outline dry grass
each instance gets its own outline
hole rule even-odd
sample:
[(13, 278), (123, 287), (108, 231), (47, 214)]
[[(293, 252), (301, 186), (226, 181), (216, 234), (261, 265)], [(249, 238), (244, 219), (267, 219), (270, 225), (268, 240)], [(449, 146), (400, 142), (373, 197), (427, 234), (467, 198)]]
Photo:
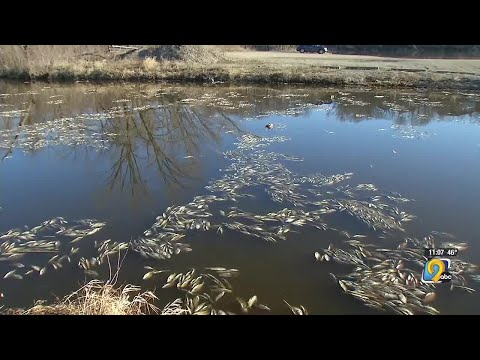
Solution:
[(216, 63), (224, 59), (224, 49), (218, 46), (206, 45), (156, 45), (152, 46), (143, 46), (137, 53), (133, 53), (128, 59), (134, 59), (139, 58), (141, 59), (152, 58), (158, 61), (178, 61), (190, 63), (209, 64)]
[(80, 288), (57, 303), (50, 305), (45, 305), (43, 301), (37, 303), (31, 308), (26, 310), (18, 309), (11, 309), (3, 311), (4, 314), (21, 315), (143, 315), (163, 313), (170, 314), (176, 314), (175, 306), (171, 309), (167, 307), (162, 311), (153, 304), (158, 298), (150, 291), (141, 292), (141, 288), (133, 285), (127, 285), (119, 287), (115, 286), (118, 280), (119, 272), (126, 255), (126, 253), (121, 257), (119, 252), (117, 267), (117, 271), (113, 274), (109, 258), (107, 258), (110, 272), (110, 279), (105, 282), (98, 280), (92, 280)]
[(218, 45), (218, 48), (224, 51), (225, 52), (233, 52), (244, 51), (248, 51), (246, 45)]
[(120, 269), (126, 256), (126, 253), (121, 257), (119, 252), (117, 260), (117, 269), (115, 273), (112, 272), (112, 266), (108, 257), (107, 258), (110, 274), (109, 281), (92, 280), (60, 301), (50, 305), (45, 305), (43, 301), (37, 302), (33, 307), (26, 310), (20, 309), (8, 309), (4, 310), (0, 306), (1, 314), (18, 315), (150, 315), (154, 314), (167, 315), (181, 315), (188, 314), (181, 299), (177, 299), (172, 302), (167, 304), (162, 310), (153, 304), (158, 299), (153, 292), (149, 291), (141, 292), (141, 287), (128, 284), (120, 287), (116, 287)]
[(185, 307), (182, 298), (169, 303), (161, 310), (152, 303), (158, 299), (152, 292), (148, 291), (140, 293), (140, 287), (131, 285), (127, 285), (120, 288), (115, 288), (113, 284), (107, 283), (97, 280), (92, 280), (81, 288), (73, 293), (64, 298), (61, 302), (50, 305), (44, 305), (43, 302), (39, 302), (31, 308), (26, 310), (18, 309), (1, 310), (3, 314), (16, 315), (152, 315), (156, 314), (161, 315), (186, 315), (191, 314)]
[[(323, 86), (354, 86), (476, 90), (480, 88), (480, 66), (473, 60), (460, 62), (453, 60), (410, 60), (403, 60), (387, 58), (359, 58), (337, 55), (313, 56), (284, 52), (225, 51), (225, 48), (203, 45), (190, 46), (167, 45), (145, 46), (133, 56), (99, 59), (77, 55), (87, 53), (74, 48), (61, 50), (50, 47), (26, 50), (28, 57), (21, 46), (0, 46), (0, 76), (21, 79), (47, 79), (53, 81), (97, 80), (114, 81), (178, 81), (210, 83), (214, 82), (237, 83), (276, 83), (307, 84)], [(408, 71), (405, 66), (410, 67), (416, 65), (415, 71)], [(100, 53), (102, 49), (92, 49), (88, 51)], [(339, 66), (339, 62), (349, 66)]]
[(157, 299), (153, 293), (148, 291), (141, 293), (139, 287), (131, 285), (127, 285), (121, 288), (116, 289), (114, 285), (96, 280), (92, 280), (81, 288), (65, 298), (64, 300), (57, 304), (51, 305), (46, 305), (38, 304), (31, 308), (19, 313), (23, 315), (132, 315), (155, 314), (159, 313), (159, 309), (152, 303)]
[(159, 65), (158, 61), (154, 58), (150, 57), (148, 57), (143, 60), (143, 67), (145, 71), (150, 72), (154, 72), (158, 70), (159, 69)]
[(37, 76), (46, 75), (54, 67), (60, 63), (70, 63), (82, 59), (87, 59), (96, 61), (105, 59), (109, 56), (108, 51), (108, 46), (100, 45), (2, 45), (0, 48), (0, 74), (5, 73), (20, 77), (27, 75), (25, 74)]

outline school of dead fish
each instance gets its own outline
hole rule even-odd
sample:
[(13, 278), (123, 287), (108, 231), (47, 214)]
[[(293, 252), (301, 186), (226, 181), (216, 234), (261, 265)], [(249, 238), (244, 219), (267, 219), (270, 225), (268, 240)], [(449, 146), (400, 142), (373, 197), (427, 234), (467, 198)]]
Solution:
[[(237, 269), (229, 269), (221, 267), (208, 267), (201, 270), (197, 269), (191, 269), (184, 273), (178, 273), (165, 270), (157, 270), (150, 267), (146, 267), (147, 273), (143, 276), (144, 280), (148, 280), (153, 279), (163, 284), (162, 289), (173, 289), (181, 296), (165, 306), (166, 312), (173, 314), (196, 315), (224, 315), (247, 314), (265, 313), (270, 311), (269, 307), (259, 302), (258, 296), (254, 295), (247, 299), (235, 295), (233, 287), (231, 283), (232, 278), (237, 277), (239, 273)], [(164, 279), (157, 279), (161, 277)]]
[(106, 132), (100, 132), (87, 121), (81, 121), (77, 118), (63, 118), (51, 120), (41, 123), (21, 127), (21, 129), (7, 129), (0, 131), (0, 149), (7, 149), (13, 147), (21, 149), (26, 153), (32, 152), (48, 146), (70, 146), (87, 145), (92, 148), (97, 149), (106, 149), (108, 142), (114, 138), (115, 134)]
[[(341, 290), (371, 308), (401, 314), (439, 314), (433, 305), (438, 297), (434, 285), (421, 282), (421, 272), (425, 259), (423, 247), (448, 246), (466, 250), (467, 244), (458, 242), (448, 234), (433, 232), (423, 239), (406, 237), (404, 224), (416, 218), (398, 209), (399, 204), (412, 201), (397, 193), (382, 194), (374, 184), (342, 185), (353, 177), (352, 172), (327, 176), (318, 173), (307, 175), (294, 173), (285, 166), (285, 162), (303, 161), (302, 158), (264, 150), (271, 144), (288, 141), (286, 136), (264, 137), (252, 134), (244, 134), (238, 138), (235, 150), (225, 152), (224, 157), (231, 162), (227, 168), (219, 170), (225, 175), (219, 179), (212, 181), (204, 188), (212, 194), (197, 196), (188, 204), (168, 207), (144, 233), (129, 242), (95, 241), (96, 257), (85, 258), (79, 255), (80, 245), (104, 227), (105, 223), (90, 219), (70, 222), (60, 217), (49, 220), (31, 229), (13, 229), (0, 236), (0, 261), (8, 264), (12, 268), (4, 275), (4, 279), (20, 280), (29, 275), (43, 276), (49, 271), (61, 269), (69, 263), (75, 264), (83, 270), (86, 276), (100, 278), (98, 267), (105, 264), (109, 257), (130, 250), (146, 258), (161, 260), (193, 250), (186, 241), (192, 232), (210, 232), (222, 237), (225, 232), (230, 231), (272, 242), (286, 240), (290, 233), (301, 233), (303, 227), (312, 227), (318, 230), (338, 232), (344, 239), (344, 248), (331, 246), (314, 254), (316, 261), (334, 262), (352, 270), (343, 275), (331, 275)], [(163, 289), (174, 288), (184, 294), (166, 306), (174, 313), (187, 314), (235, 314), (222, 304), (236, 302), (240, 313), (269, 312), (269, 308), (259, 302), (255, 295), (247, 299), (236, 297), (229, 279), (238, 275), (238, 270), (218, 268), (192, 269), (184, 273), (173, 273), (163, 269), (148, 268), (142, 279), (146, 281), (165, 275)], [(92, 134), (82, 122), (62, 119), (25, 129), (16, 146), (32, 149), (49, 145), (92, 143)], [(378, 245), (365, 243), (367, 236), (362, 234), (351, 235), (346, 231), (328, 226), (328, 218), (333, 214), (352, 217), (363, 223), (381, 239), (391, 239), (391, 247), (383, 248)], [(477, 266), (454, 258), (451, 271), (453, 278), (451, 290), (475, 291), (467, 285), (467, 277), (480, 282)], [(272, 201), (287, 207), (265, 214), (257, 214), (242, 210), (237, 206), (241, 199), (255, 198), (260, 185)], [(21, 261), (27, 253), (42, 253), (43, 262), (31, 266)], [(394, 125), (401, 137), (424, 137), (428, 135)], [(294, 306), (283, 300), (293, 315), (307, 315), (308, 311), (303, 305)], [(13, 133), (1, 131), (0, 147), (7, 147)], [(30, 141), (43, 131), (51, 134), (42, 140)], [(339, 99), (360, 106), (367, 105), (360, 101), (344, 98)], [(280, 131), (285, 126), (278, 124), (271, 127)], [(102, 137), (98, 142), (101, 147), (108, 138)], [(219, 105), (229, 106), (225, 101)]]
[[(345, 249), (338, 248), (330, 244), (328, 248), (314, 254), (317, 261), (332, 261), (351, 268), (351, 272), (344, 275), (338, 275), (330, 274), (344, 292), (360, 301), (370, 308), (383, 311), (388, 310), (395, 313), (408, 315), (419, 314), (440, 314), (432, 305), (437, 298), (434, 284), (421, 282), (421, 276), (424, 264), (427, 259), (424, 255), (424, 248), (445, 247), (446, 243), (442, 243), (442, 233), (435, 233), (420, 239), (406, 237), (396, 242), (398, 245), (394, 248), (381, 248), (377, 245), (367, 244), (357, 239), (352, 239), (345, 242)], [(474, 274), (480, 269), (474, 265), (453, 257), (450, 272), (452, 279), (450, 286), (451, 290), (458, 289), (473, 293), (474, 289), (467, 286), (467, 276)], [(449, 241), (448, 245), (456, 245)]]
[[(79, 248), (74, 246), (81, 240), (93, 235), (102, 229), (105, 225), (105, 223), (90, 219), (69, 222), (62, 217), (58, 217), (45, 221), (41, 224), (32, 228), (27, 227), (23, 228), (13, 229), (0, 236), (0, 262), (5, 263), (12, 269), (3, 276), (4, 279), (15, 279), (20, 280), (28, 276), (38, 275), (43, 277), (48, 271), (57, 270), (63, 268), (67, 263), (71, 263), (76, 258)], [(36, 263), (26, 262), (21, 262), (29, 254), (36, 254)]]

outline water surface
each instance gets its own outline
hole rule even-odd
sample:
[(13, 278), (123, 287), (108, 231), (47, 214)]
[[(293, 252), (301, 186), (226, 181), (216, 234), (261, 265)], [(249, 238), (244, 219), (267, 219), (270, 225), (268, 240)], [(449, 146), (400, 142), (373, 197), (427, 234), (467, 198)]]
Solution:
[[(319, 173), (325, 176), (354, 173), (336, 186), (375, 184), (378, 194), (400, 193), (402, 197), (414, 200), (396, 205), (400, 210), (417, 217), (412, 221), (404, 223), (405, 232), (389, 232), (387, 239), (378, 239), (382, 232), (373, 230), (354, 217), (339, 212), (325, 217), (325, 224), (352, 234), (366, 234), (365, 244), (391, 241), (392, 248), (404, 237), (422, 238), (432, 231), (452, 233), (458, 242), (468, 242), (468, 249), (461, 252), (461, 259), (476, 264), (480, 258), (480, 244), (477, 237), (480, 196), (480, 95), (476, 93), (407, 91), (348, 90), (289, 87), (183, 86), (156, 84), (97, 85), (80, 83), (69, 85), (1, 83), (0, 92), (0, 235), (13, 228), (33, 227), (60, 215), (67, 220), (96, 219), (107, 224), (102, 230), (78, 243), (80, 257), (96, 256), (92, 243), (110, 239), (119, 242), (128, 242), (141, 236), (168, 207), (187, 204), (197, 196), (211, 194), (205, 187), (223, 177), (232, 160), (225, 156), (225, 152), (236, 151), (241, 137), (250, 134), (265, 137), (284, 137), (287, 141), (275, 142), (257, 150), (284, 154), (304, 161), (274, 160), (299, 177)], [(247, 299), (254, 294), (275, 313), (286, 314), (289, 310), (283, 301), (304, 306), (313, 314), (378, 314), (344, 292), (328, 273), (347, 274), (351, 267), (330, 262), (315, 262), (314, 253), (345, 240), (339, 233), (299, 226), (281, 241), (270, 242), (233, 231), (190, 231), (184, 240), (193, 249), (164, 260), (145, 259), (133, 251), (129, 252), (121, 268), (119, 281), (141, 285), (146, 289), (161, 288), (157, 279), (142, 280), (146, 265), (177, 271), (213, 266), (238, 269), (240, 275), (231, 281), (236, 295)], [(73, 257), (70, 265), (43, 275), (33, 274), (22, 279), (0, 279), (0, 292), (4, 293), (3, 304), (8, 307), (31, 306), (36, 299), (51, 300), (69, 293), (88, 279)], [(233, 206), (258, 214), (297, 208), (293, 203), (273, 201), (265, 185), (252, 183), (250, 192), (255, 198), (244, 198), (237, 204), (223, 202), (211, 207), (215, 213), (210, 221), (213, 226), (224, 221), (217, 211)], [(460, 290), (450, 291), (448, 285), (437, 285), (438, 299), (433, 305), (443, 314), (480, 314), (478, 294)], [(20, 261), (27, 265), (48, 260), (45, 254), (28, 254)], [(157, 292), (163, 302), (170, 301), (178, 295), (170, 289)], [(2, 276), (12, 269), (9, 261), (1, 261), (0, 268)], [(101, 278), (109, 278), (108, 266), (97, 269)], [(470, 279), (467, 286), (479, 290), (478, 283)], [(272, 130), (264, 128), (268, 122), (274, 125)]]

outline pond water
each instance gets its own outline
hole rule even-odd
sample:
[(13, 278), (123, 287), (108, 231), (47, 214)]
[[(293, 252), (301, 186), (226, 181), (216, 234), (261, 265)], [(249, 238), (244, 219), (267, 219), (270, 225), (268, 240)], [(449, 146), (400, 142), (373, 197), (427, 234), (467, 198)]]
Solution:
[[(108, 280), (121, 262), (117, 284), (130, 283), (155, 292), (160, 305), (191, 294), (174, 286), (162, 289), (170, 273), (185, 273), (191, 269), (221, 277), (226, 295), (214, 302), (223, 289), (211, 278), (193, 291), (201, 297), (208, 291), (215, 307), (242, 314), (237, 297), (247, 300), (256, 295), (260, 303), (269, 307), (271, 312), (252, 305), (249, 314), (290, 314), (287, 304), (308, 309), (308, 314), (379, 314), (401, 313), (480, 314), (478, 265), (480, 258), (480, 242), (477, 235), (480, 209), (480, 94), (464, 92), (388, 91), (368, 89), (232, 86), (187, 86), (159, 84), (31, 84), (0, 82), (0, 237), (0, 278), (1, 305), (8, 307), (30, 307), (38, 298), (50, 301), (65, 296), (92, 278)], [(423, 247), (457, 247), (460, 251), (452, 261), (453, 282), (446, 284), (421, 284)], [(208, 267), (238, 269), (234, 271), (212, 270)], [(47, 226), (42, 223), (62, 216)], [(147, 274), (152, 268), (163, 272)]]

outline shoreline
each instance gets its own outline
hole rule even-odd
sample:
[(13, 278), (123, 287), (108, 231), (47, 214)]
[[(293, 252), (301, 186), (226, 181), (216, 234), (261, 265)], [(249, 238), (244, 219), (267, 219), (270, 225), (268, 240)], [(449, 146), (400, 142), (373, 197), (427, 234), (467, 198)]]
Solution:
[(151, 68), (146, 67), (142, 62), (131, 62), (101, 63), (94, 62), (59, 66), (36, 73), (14, 70), (0, 70), (0, 79), (15, 81), (38, 81), (54, 83), (72, 83), (78, 81), (113, 82), (153, 82), (225, 84), (256, 84), (271, 85), (283, 84), (317, 86), (389, 88), (396, 89), (400, 88), (438, 90), (480, 90), (480, 76), (469, 73), (465, 73), (442, 71), (441, 72), (415, 69), (367, 69), (360, 67), (339, 69), (315, 66), (280, 66), (229, 63), (209, 65), (182, 63), (157, 63)]

